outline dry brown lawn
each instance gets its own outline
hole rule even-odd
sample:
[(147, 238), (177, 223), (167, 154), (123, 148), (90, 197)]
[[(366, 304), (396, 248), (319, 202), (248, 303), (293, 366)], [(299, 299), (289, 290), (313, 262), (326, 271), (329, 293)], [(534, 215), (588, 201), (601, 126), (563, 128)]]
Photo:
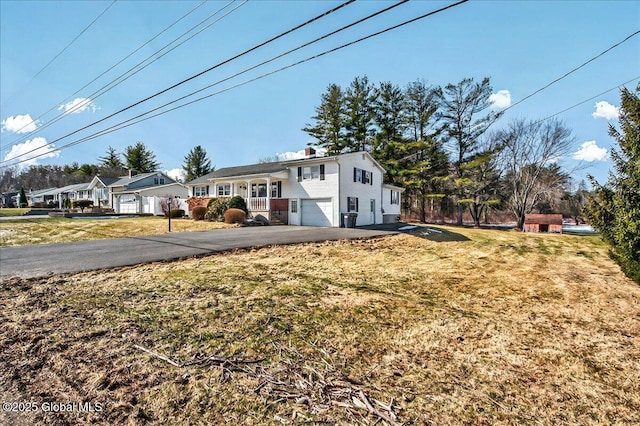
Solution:
[(1, 285), (0, 336), (0, 394), (1, 400), (47, 402), (61, 401), (100, 402), (105, 409), (98, 413), (70, 413), (0, 414), (1, 424), (326, 424), (640, 424), (640, 288), (622, 275), (597, 237), (522, 234), (514, 232), (439, 227), (440, 232), (400, 235), (370, 240), (274, 247), (216, 255), (200, 259), (36, 280), (6, 280)]
[[(168, 232), (168, 219), (150, 216), (129, 218), (125, 217), (114, 219), (79, 219), (61, 218), (27, 219), (0, 221), (0, 246), (12, 246), (81, 241), (162, 234)], [(229, 226), (223, 223), (202, 221), (195, 221), (185, 218), (183, 219), (172, 219), (172, 231), (178, 232), (216, 229)]]

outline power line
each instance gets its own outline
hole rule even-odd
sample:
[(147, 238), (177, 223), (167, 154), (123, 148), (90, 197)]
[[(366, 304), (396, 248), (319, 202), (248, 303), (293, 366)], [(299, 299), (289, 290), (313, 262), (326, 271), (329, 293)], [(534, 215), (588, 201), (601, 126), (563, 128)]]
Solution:
[[(419, 20), (436, 14), (467, 2), (469, 0), (462, 0), (457, 2), (387, 28), (369, 35), (309, 57), (261, 75), (205, 96), (203, 96), (170, 109), (136, 121), (135, 120), (175, 102), (174, 101), (146, 112), (137, 116), (72, 142), (66, 144), (55, 150), (59, 151), (116, 131), (184, 107), (192, 104), (264, 78), (274, 74), (321, 57), (334, 52), (404, 26)], [(33, 156), (28, 159), (17, 162), (11, 165), (16, 165), (47, 154), (46, 153)], [(58, 141), (59, 139), (48, 144), (49, 145)]]
[(640, 30), (631, 34), (621, 41), (613, 45), (605, 50), (599, 54), (590, 59), (546, 85), (530, 94), (517, 102), (502, 110), (502, 113), (512, 108), (530, 98), (540, 92), (546, 89), (552, 85), (565, 78), (571, 74), (597, 59), (640, 33)]
[[(231, 1), (185, 32), (128, 70), (99, 89), (90, 94), (87, 98), (93, 100), (98, 98), (141, 71), (185, 43), (215, 24), (248, 2), (248, 0), (244, 0), (242, 3), (226, 13), (222, 16), (201, 29), (189, 37), (162, 54), (154, 58), (153, 57), (164, 50), (171, 45), (234, 3), (236, 0)], [(70, 109), (70, 110), (60, 114), (46, 124), (12, 142), (10, 146), (23, 142), (35, 134), (52, 125), (64, 117), (85, 105), (79, 104)], [(150, 58), (154, 59), (145, 64)], [(143, 63), (145, 65), (140, 67)], [(48, 111), (56, 108), (54, 107)]]
[(115, 4), (117, 0), (113, 0), (105, 9), (70, 42), (57, 54), (43, 67), (31, 78), (27, 84), (23, 86), (20, 90), (9, 99), (4, 101), (2, 104), (5, 105), (8, 101), (12, 99), (23, 91), (27, 87), (47, 68), (60, 56), (79, 38), (101, 17)]
[(260, 48), (299, 29), (323, 18), (355, 2), (355, 0), (349, 0), (325, 12), (271, 38), (225, 60), (166, 88), (154, 94), (136, 102), (109, 115), (93, 122), (74, 131), (52, 141), (43, 146), (26, 152), (19, 155), (13, 158), (19, 158), (42, 148), (53, 144), (59, 141), (96, 125), (137, 106), (188, 82), (197, 78), (209, 72)]

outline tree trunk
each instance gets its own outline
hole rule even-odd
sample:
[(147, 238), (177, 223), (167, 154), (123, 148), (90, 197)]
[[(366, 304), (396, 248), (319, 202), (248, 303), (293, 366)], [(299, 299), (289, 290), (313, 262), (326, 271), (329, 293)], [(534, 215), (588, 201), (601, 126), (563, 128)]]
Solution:
[(457, 220), (457, 224), (458, 226), (462, 226), (463, 225), (463, 221), (464, 205), (463, 205), (459, 203), (458, 205)]

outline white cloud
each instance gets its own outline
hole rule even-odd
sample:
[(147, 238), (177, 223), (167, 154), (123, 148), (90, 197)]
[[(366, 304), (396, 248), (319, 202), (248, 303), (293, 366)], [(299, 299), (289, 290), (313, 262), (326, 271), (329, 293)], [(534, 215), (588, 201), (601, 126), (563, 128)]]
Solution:
[(490, 95), (489, 100), (493, 107), (498, 108), (508, 108), (511, 104), (511, 96), (509, 90), (499, 90), (498, 92)]
[(605, 161), (608, 157), (608, 153), (606, 148), (600, 147), (597, 144), (595, 140), (587, 141), (582, 144), (579, 150), (572, 154), (572, 158), (576, 160), (581, 160), (589, 162), (598, 161)]
[[(49, 158), (56, 158), (60, 156), (60, 152), (56, 150), (55, 145), (47, 145), (47, 140), (42, 137), (37, 137), (20, 144), (13, 145), (10, 151), (6, 155), (4, 159), (5, 162), (14, 159), (20, 161), (30, 159), (20, 164), (20, 166), (24, 166), (35, 165), (38, 160)], [(37, 156), (37, 158), (32, 158)]]
[(17, 133), (28, 133), (36, 130), (37, 128), (38, 122), (33, 120), (29, 114), (12, 116), (7, 118), (1, 122), (3, 132), (5, 130)]
[(619, 116), (619, 108), (612, 105), (605, 101), (596, 102), (595, 107), (596, 111), (591, 114), (595, 118), (604, 118), (608, 120), (617, 120)]
[[(276, 153), (276, 155), (280, 161), (286, 161), (300, 159), (305, 158), (305, 150), (303, 149), (299, 151), (289, 151), (282, 153)], [(326, 148), (316, 148), (316, 157), (321, 157), (326, 156), (326, 152), (327, 152)]]
[(186, 172), (181, 168), (176, 168), (169, 170), (165, 170), (164, 173), (168, 176), (180, 182), (185, 182), (186, 178)]
[(92, 102), (90, 98), (77, 98), (58, 107), (58, 110), (64, 110), (64, 114), (77, 114), (90, 109), (92, 113), (99, 109), (97, 105)]

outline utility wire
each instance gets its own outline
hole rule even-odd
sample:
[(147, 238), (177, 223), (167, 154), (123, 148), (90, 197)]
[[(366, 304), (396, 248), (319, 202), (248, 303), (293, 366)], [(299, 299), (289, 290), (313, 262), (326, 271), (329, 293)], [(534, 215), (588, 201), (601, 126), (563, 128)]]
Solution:
[(18, 158), (43, 148), (96, 125), (152, 99), (190, 81), (195, 79), (215, 69), (262, 47), (299, 29), (333, 13), (355, 2), (355, 0), (349, 0), (341, 4), (282, 33), (252, 47), (223, 61), (185, 79), (149, 96), (115, 112), (101, 119), (95, 121), (74, 131), (52, 141), (38, 148), (23, 153), (13, 158)]
[[(64, 145), (54, 151), (59, 151), (113, 132), (170, 112), (239, 87), (264, 78), (274, 74), (321, 57), (334, 52), (404, 26), (419, 20), (436, 14), (467, 2), (469, 0), (462, 0), (457, 2), (387, 28), (369, 35), (309, 57), (277, 69), (213, 93), (193, 100), (145, 118), (140, 118), (169, 104), (167, 104), (154, 109), (100, 131)], [(11, 165), (19, 164), (47, 154), (43, 153), (15, 163)], [(56, 139), (53, 143), (61, 139)], [(134, 121), (139, 118), (141, 119)]]
[[(184, 19), (189, 15), (205, 4), (209, 0), (204, 0), (181, 17), (160, 32), (131, 52), (126, 56), (79, 89), (75, 92), (58, 103), (45, 112), (41, 114), (35, 119), (31, 121), (36, 122), (52, 111), (58, 108), (58, 106), (71, 99), (83, 90), (119, 65), (156, 39)], [(15, 132), (18, 133), (30, 124), (29, 122)], [(11, 146), (21, 142), (21, 140), (17, 140), (11, 143)], [(65, 115), (64, 113), (59, 116)], [(91, 94), (90, 96), (87, 98), (91, 98)], [(34, 132), (30, 132), (29, 135)], [(46, 125), (42, 127), (48, 126)]]
[(504, 112), (516, 106), (540, 92), (546, 89), (552, 85), (565, 78), (571, 74), (597, 59), (640, 33), (640, 30), (639, 30), (631, 34), (621, 41), (613, 45), (594, 57), (585, 62), (558, 78), (541, 88), (528, 95), (517, 102), (502, 110)]
[(27, 87), (47, 68), (60, 56), (79, 38), (101, 17), (115, 4), (117, 0), (114, 0), (88, 25), (70, 42), (57, 54), (43, 67), (30, 79), (28, 83), (24, 86), (15, 94), (9, 99), (4, 101), (1, 105), (5, 105), (8, 101), (12, 99), (23, 91)]
[[(242, 3), (190, 36), (159, 56), (155, 57), (154, 56), (166, 49), (174, 43), (234, 3), (237, 0), (232, 0), (224, 6), (213, 13), (199, 23), (188, 30), (125, 72), (87, 97), (93, 101), (141, 71), (185, 43), (212, 26), (248, 2), (248, 0), (244, 0)], [(35, 134), (52, 125), (67, 115), (72, 113), (86, 104), (82, 103), (62, 113), (46, 124), (27, 134), (14, 141), (10, 146), (23, 142)], [(151, 61), (145, 64), (151, 57)]]

